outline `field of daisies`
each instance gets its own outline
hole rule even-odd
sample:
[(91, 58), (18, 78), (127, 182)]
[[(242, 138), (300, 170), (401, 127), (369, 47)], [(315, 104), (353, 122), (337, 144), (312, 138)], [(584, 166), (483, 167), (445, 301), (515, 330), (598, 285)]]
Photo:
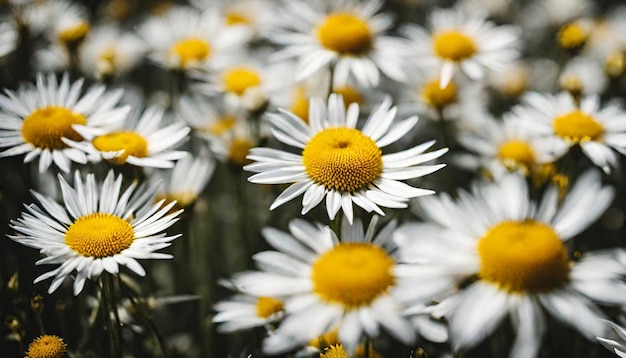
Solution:
[(0, 13), (0, 358), (125, 358), (129, 357), (290, 358), (469, 358), (626, 357), (626, 103), (626, 4), (618, 0), (1, 0)]

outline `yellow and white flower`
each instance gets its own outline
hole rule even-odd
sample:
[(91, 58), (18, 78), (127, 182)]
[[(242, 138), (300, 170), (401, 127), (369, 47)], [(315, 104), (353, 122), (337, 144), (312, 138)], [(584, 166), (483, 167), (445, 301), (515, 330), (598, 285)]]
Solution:
[(309, 110), (309, 122), (305, 123), (302, 119), (285, 110), (268, 115), (272, 128), (272, 133), (279, 141), (302, 150), (300, 155), (270, 148), (253, 148), (248, 158), (256, 162), (243, 168), (257, 173), (249, 178), (251, 182), (261, 184), (292, 184), (279, 195), (271, 205), (270, 211), (304, 193), (302, 215), (316, 206), (325, 198), (328, 217), (333, 219), (341, 208), (351, 223), (353, 215), (353, 203), (367, 211), (385, 215), (379, 206), (395, 208), (405, 208), (410, 198), (433, 194), (433, 191), (413, 187), (400, 181), (421, 177), (441, 169), (445, 164), (429, 165), (419, 165), (442, 156), (448, 149), (423, 153), (435, 143), (430, 141), (404, 151), (383, 155), (382, 148), (395, 142), (415, 126), (418, 117), (413, 117), (394, 123), (397, 108), (391, 106), (391, 101), (389, 97), (373, 110), (362, 129), (356, 129), (359, 113), (359, 105), (353, 102), (346, 110), (341, 96), (332, 93), (326, 106), (319, 98), (311, 99)]
[(519, 28), (509, 25), (497, 26), (493, 23), (486, 20), (486, 13), (460, 6), (452, 9), (437, 9), (432, 12), (429, 19), (430, 32), (416, 25), (408, 25), (403, 28), (403, 33), (411, 40), (410, 56), (418, 66), (424, 67), (437, 66), (439, 69), (440, 87), (445, 88), (452, 78), (455, 71), (459, 69), (472, 80), (483, 80), (487, 70), (494, 71), (502, 71), (509, 62), (513, 61), (519, 57), (518, 45), (521, 32)]
[[(413, 278), (414, 295), (421, 301), (428, 287), (439, 287), (439, 293), (433, 297), (440, 302), (430, 312), (447, 317), (450, 327), (450, 339), (455, 350), (464, 350), (476, 345), (494, 332), (508, 314), (517, 334), (510, 353), (511, 357), (536, 357), (541, 345), (541, 338), (546, 332), (545, 310), (554, 318), (576, 329), (584, 336), (592, 340), (605, 333), (606, 326), (602, 320), (604, 316), (598, 305), (623, 305), (626, 301), (626, 284), (621, 280), (626, 270), (619, 261), (616, 252), (586, 253), (577, 261), (570, 260), (566, 243), (594, 223), (611, 203), (615, 189), (602, 185), (599, 173), (594, 170), (582, 175), (564, 199), (559, 201), (559, 189), (551, 186), (538, 204), (529, 198), (529, 190), (524, 177), (511, 174), (494, 183), (486, 183), (475, 187), (472, 193), (460, 192), (457, 201), (446, 195), (419, 199), (419, 208), (426, 218), (426, 223), (409, 224), (397, 230), (395, 238), (402, 259), (411, 263), (398, 268), (394, 274), (407, 279)], [(417, 305), (418, 312), (423, 310), (422, 305)]]
[(218, 324), (217, 328), (218, 332), (227, 333), (244, 330), (256, 327), (261, 327), (276, 322), (282, 318), (284, 313), (284, 303), (281, 299), (272, 297), (256, 297), (242, 294), (238, 294), (228, 299), (217, 303), (213, 306), (217, 313), (212, 319), (212, 322)]
[[(0, 147), (7, 149), (0, 153), (0, 157), (12, 156), (26, 154), (23, 162), (30, 162), (39, 156), (39, 172), (45, 172), (52, 162), (64, 172), (69, 172), (71, 161), (83, 164), (87, 162), (87, 158), (83, 152), (68, 145), (63, 141), (68, 139), (77, 142), (83, 141), (83, 136), (118, 125), (125, 120), (130, 110), (129, 106), (115, 107), (123, 94), (122, 90), (107, 92), (104, 86), (93, 86), (84, 95), (80, 96), (83, 83), (81, 79), (71, 84), (66, 74), (59, 84), (54, 75), (38, 74), (36, 86), (27, 86), (20, 88), (17, 92), (7, 91), (5, 95), (0, 95)], [(80, 134), (75, 128), (78, 124), (82, 128)]]
[(351, 226), (346, 219), (341, 227), (341, 241), (328, 226), (314, 225), (299, 218), (290, 222), (290, 234), (271, 228), (264, 229), (263, 234), (269, 244), (280, 251), (264, 251), (252, 256), (262, 271), (241, 273), (233, 278), (233, 282), (240, 291), (258, 297), (285, 297), (285, 317), (278, 327), (263, 343), (264, 352), (271, 354), (289, 351), (337, 328), (339, 339), (349, 351), (354, 352), (364, 333), (373, 338), (378, 336), (382, 328), (406, 345), (414, 340), (415, 332), (407, 319), (402, 316), (402, 306), (397, 302), (394, 291), (403, 284), (392, 274), (397, 262), (393, 253), (395, 248), (391, 239), (396, 224), (392, 222), (375, 235), (376, 218), (372, 221), (365, 232), (359, 219)]
[(138, 166), (161, 168), (174, 168), (174, 162), (186, 156), (187, 152), (172, 149), (183, 141), (190, 132), (190, 128), (179, 122), (164, 127), (160, 127), (164, 114), (164, 110), (156, 105), (147, 108), (137, 119), (123, 127), (87, 131), (84, 126), (77, 126), (73, 128), (87, 140), (79, 142), (68, 139), (62, 140), (67, 144), (88, 154), (91, 161), (97, 161), (104, 159), (116, 165), (128, 164)]
[(541, 145), (545, 151), (551, 153), (558, 158), (563, 155), (572, 147), (578, 145), (586, 156), (596, 165), (608, 173), (611, 168), (618, 166), (618, 158), (613, 149), (621, 153), (626, 153), (626, 112), (616, 103), (610, 103), (602, 107), (599, 96), (593, 95), (582, 98), (578, 106), (570, 94), (564, 93), (557, 95), (548, 95), (533, 92), (525, 96), (522, 104), (513, 108), (513, 112), (529, 132), (536, 136), (541, 138)]
[(0, 58), (6, 56), (15, 50), (17, 46), (18, 38), (18, 32), (15, 23), (3, 18), (0, 22)]
[(71, 186), (59, 175), (64, 205), (59, 204), (49, 197), (33, 192), (41, 207), (35, 204), (28, 205), (20, 218), (11, 221), (11, 228), (18, 232), (8, 237), (22, 244), (39, 250), (45, 257), (35, 264), (61, 264), (57, 268), (41, 275), (34, 281), (37, 283), (53, 277), (48, 293), (54, 292), (72, 273), (76, 272), (73, 291), (76, 296), (81, 292), (87, 279), (95, 279), (105, 271), (111, 274), (119, 274), (120, 266), (124, 266), (140, 276), (145, 276), (145, 271), (136, 259), (169, 259), (172, 255), (155, 252), (166, 247), (181, 235), (167, 236), (163, 231), (175, 223), (182, 210), (167, 215), (176, 202), (163, 206), (164, 201), (152, 203), (156, 187), (136, 191), (137, 182), (133, 182), (129, 187), (122, 192), (122, 175), (116, 178), (111, 170), (99, 189), (94, 174), (88, 174), (84, 182), (77, 171), (74, 177), (74, 187)]
[(380, 80), (380, 72), (397, 81), (403, 81), (405, 76), (402, 59), (404, 44), (403, 39), (382, 35), (393, 23), (391, 16), (379, 12), (384, 2), (377, 0), (358, 1), (354, 0), (344, 0), (325, 3), (297, 0), (286, 3), (278, 23), (282, 27), (274, 33), (268, 35), (269, 39), (285, 47), (274, 56), (278, 59), (297, 58), (296, 80), (301, 80), (326, 67), (333, 66), (333, 86), (344, 86), (351, 73), (361, 85), (368, 87), (377, 86)]

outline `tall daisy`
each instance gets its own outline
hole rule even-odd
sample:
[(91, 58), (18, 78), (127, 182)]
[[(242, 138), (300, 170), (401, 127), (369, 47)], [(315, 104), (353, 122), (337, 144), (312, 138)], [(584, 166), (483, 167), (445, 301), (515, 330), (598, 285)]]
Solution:
[(341, 242), (328, 226), (315, 225), (297, 218), (290, 223), (290, 234), (271, 228), (264, 229), (263, 234), (269, 244), (280, 251), (266, 251), (252, 256), (262, 271), (242, 273), (234, 277), (233, 282), (243, 292), (259, 297), (285, 297), (285, 318), (274, 332), (263, 343), (264, 351), (273, 354), (291, 350), (334, 329), (338, 329), (339, 339), (349, 351), (354, 352), (362, 336), (377, 337), (382, 327), (396, 338), (406, 344), (413, 342), (415, 333), (411, 325), (402, 315), (402, 307), (397, 301), (393, 293), (403, 284), (392, 273), (396, 263), (392, 239), (395, 223), (390, 223), (375, 235), (376, 218), (372, 221), (365, 232), (359, 219), (351, 226), (344, 220), (341, 230)]
[(405, 75), (401, 58), (404, 43), (401, 39), (382, 35), (393, 23), (391, 16), (379, 12), (384, 2), (377, 0), (358, 1), (354, 0), (345, 0), (329, 2), (313, 2), (297, 0), (285, 3), (284, 11), (280, 14), (279, 22), (282, 28), (268, 35), (269, 39), (286, 47), (276, 54), (276, 58), (297, 58), (296, 80), (301, 80), (326, 67), (333, 65), (333, 85), (340, 86), (346, 84), (348, 76), (352, 73), (360, 84), (367, 87), (379, 85), (379, 71), (397, 81), (402, 81)]
[[(38, 74), (36, 86), (24, 86), (16, 92), (6, 90), (4, 95), (0, 95), (0, 148), (8, 148), (0, 153), (0, 157), (12, 156), (26, 154), (23, 162), (30, 162), (39, 156), (39, 172), (45, 172), (52, 162), (64, 172), (69, 172), (71, 161), (84, 164), (88, 160), (83, 152), (67, 145), (63, 138), (78, 142), (84, 139), (83, 135), (119, 124), (126, 118), (130, 110), (129, 106), (115, 107), (123, 94), (122, 90), (107, 92), (104, 86), (96, 86), (91, 88), (81, 97), (81, 91), (83, 84), (82, 78), (71, 84), (66, 73), (59, 84), (54, 75)], [(76, 125), (81, 125), (83, 129), (80, 134), (74, 129)]]
[(76, 125), (75, 130), (82, 134), (86, 141), (78, 142), (67, 139), (63, 141), (73, 147), (81, 150), (88, 154), (92, 161), (97, 161), (104, 159), (116, 165), (128, 164), (138, 166), (161, 168), (173, 168), (175, 161), (186, 156), (187, 152), (172, 149), (185, 139), (191, 129), (180, 123), (174, 123), (164, 127), (160, 126), (164, 113), (163, 109), (155, 106), (146, 109), (136, 121), (130, 123), (126, 126), (105, 130), (84, 131), (85, 127)]
[(537, 93), (530, 93), (524, 97), (523, 103), (512, 110), (525, 127), (537, 136), (542, 138), (542, 145), (548, 151), (559, 157), (563, 155), (574, 146), (580, 146), (584, 154), (596, 165), (608, 173), (611, 168), (618, 166), (618, 158), (613, 149), (623, 154), (626, 153), (626, 114), (619, 104), (614, 102), (602, 106), (598, 95), (594, 95), (582, 98), (579, 106), (568, 93), (562, 93), (556, 96)]
[(516, 336), (511, 352), (511, 357), (532, 357), (537, 355), (546, 326), (545, 312), (556, 319), (576, 329), (585, 337), (593, 340), (605, 332), (604, 316), (598, 305), (623, 305), (626, 301), (626, 284), (621, 280), (626, 271), (615, 252), (587, 253), (576, 261), (569, 259), (567, 241), (589, 227), (606, 209), (613, 199), (614, 191), (611, 187), (603, 186), (598, 171), (591, 171), (582, 175), (560, 205), (558, 189), (554, 186), (546, 191), (539, 205), (530, 199), (527, 184), (523, 177), (512, 174), (495, 183), (486, 183), (478, 187), (471, 193), (461, 192), (456, 202), (448, 195), (420, 199), (420, 208), (427, 219), (427, 223), (409, 224), (397, 230), (395, 238), (404, 259), (415, 264), (402, 267), (395, 271), (399, 277), (413, 278), (423, 286), (415, 286), (415, 296), (423, 293), (425, 287), (441, 285), (438, 300), (444, 299), (432, 309), (436, 314), (445, 316), (449, 321), (450, 339), (455, 350), (464, 350), (476, 345), (494, 332), (509, 314)]
[(440, 87), (445, 89), (455, 72), (458, 68), (472, 80), (482, 80), (485, 75), (486, 70), (502, 71), (509, 62), (515, 60), (519, 56), (518, 45), (521, 32), (516, 26), (497, 26), (491, 22), (486, 20), (486, 13), (460, 6), (452, 9), (437, 9), (432, 12), (429, 19), (430, 32), (416, 25), (408, 25), (403, 28), (403, 32), (411, 41), (410, 52), (417, 65), (424, 67), (435, 66), (439, 67)]
[(53, 293), (67, 277), (76, 272), (73, 288), (75, 296), (82, 291), (86, 279), (95, 279), (105, 271), (114, 274), (118, 274), (121, 264), (140, 276), (145, 276), (145, 271), (136, 259), (169, 259), (172, 255), (155, 252), (166, 247), (181, 235), (167, 236), (163, 231), (175, 223), (182, 210), (167, 215), (176, 202), (163, 206), (164, 201), (152, 203), (156, 187), (136, 191), (137, 182), (133, 182), (127, 189), (122, 192), (122, 175), (117, 177), (110, 171), (99, 189), (94, 174), (88, 174), (84, 182), (77, 171), (74, 177), (74, 187), (70, 186), (59, 174), (59, 179), (64, 204), (60, 205), (51, 198), (32, 192), (42, 207), (35, 204), (28, 205), (20, 218), (11, 221), (11, 228), (18, 232), (8, 237), (22, 244), (39, 250), (45, 257), (35, 264), (60, 264), (57, 268), (38, 277), (35, 283), (54, 277), (47, 292)]
[(260, 327), (277, 322), (283, 317), (284, 311), (284, 302), (279, 298), (263, 296), (258, 297), (242, 294), (238, 294), (228, 299), (219, 302), (213, 307), (218, 313), (212, 318), (212, 322), (218, 324), (217, 328), (218, 332), (227, 333), (250, 329), (256, 327)]
[(326, 207), (329, 218), (333, 219), (341, 208), (351, 223), (353, 215), (353, 203), (367, 211), (385, 215), (379, 206), (395, 208), (405, 208), (410, 198), (432, 194), (433, 191), (412, 187), (400, 181), (420, 177), (441, 169), (445, 164), (429, 165), (419, 165), (442, 156), (448, 149), (423, 153), (435, 143), (431, 141), (401, 152), (382, 155), (382, 148), (393, 143), (407, 133), (417, 122), (417, 116), (393, 123), (397, 108), (391, 106), (391, 99), (387, 98), (372, 112), (361, 130), (356, 128), (359, 112), (359, 105), (354, 103), (345, 109), (342, 97), (332, 93), (327, 106), (318, 98), (311, 99), (309, 111), (309, 122), (305, 123), (302, 119), (285, 110), (280, 110), (279, 114), (268, 114), (273, 134), (279, 141), (302, 150), (300, 155), (269, 148), (253, 148), (248, 158), (256, 162), (243, 168), (257, 173), (249, 178), (250, 182), (262, 184), (280, 184), (293, 183), (277, 197), (271, 206), (270, 211), (303, 193), (302, 214), (306, 213), (326, 198)]
[(14, 22), (8, 20), (3, 18), (0, 24), (0, 58), (1, 58), (11, 53), (16, 49), (18, 42), (18, 31), (16, 26)]

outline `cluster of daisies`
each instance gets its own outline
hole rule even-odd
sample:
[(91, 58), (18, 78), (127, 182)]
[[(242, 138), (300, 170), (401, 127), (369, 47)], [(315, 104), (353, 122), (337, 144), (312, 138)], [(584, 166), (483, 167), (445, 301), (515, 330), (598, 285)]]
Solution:
[[(131, 326), (136, 297), (124, 297), (126, 275), (150, 276), (139, 259), (172, 259), (191, 272), (189, 250), (174, 258), (169, 245), (186, 240), (195, 222), (212, 222), (207, 210), (182, 214), (199, 200), (214, 201), (205, 189), (216, 169), (247, 178), (247, 185), (273, 185), (261, 195), (270, 196), (264, 228), (252, 238), (268, 249), (251, 255), (256, 268), (230, 274), (218, 283), (234, 294), (213, 301), (210, 319), (220, 334), (254, 330), (260, 338), (256, 347), (241, 347), (237, 354), (310, 356), (319, 358), (482, 354), (491, 345), (491, 356), (544, 357), (559, 342), (586, 337), (592, 350), (600, 344), (620, 357), (626, 354), (626, 252), (613, 237), (623, 233), (623, 156), (626, 152), (626, 113), (618, 97), (626, 95), (626, 7), (586, 0), (458, 0), (445, 9), (410, 1), (356, 0), (317, 1), (281, 0), (98, 1), (89, 6), (70, 0), (10, 0), (0, 3), (0, 51), (0, 80), (8, 83), (0, 98), (0, 159), (5, 167), (23, 165), (22, 176), (37, 203), (25, 204), (21, 216), (7, 223), (9, 239), (40, 251), (36, 265), (55, 265), (34, 279), (35, 284), (52, 279), (46, 289), (50, 295), (68, 283), (75, 297), (86, 291), (104, 310), (98, 324), (107, 324), (111, 357), (133, 349), (129, 336), (119, 333)], [(26, 353), (30, 358), (55, 357), (80, 350), (56, 336), (45, 335), (34, 340)], [(141, 319), (149, 331), (157, 331), (148, 313)], [(165, 356), (167, 345), (158, 332), (153, 332)], [(250, 218), (240, 217), (233, 225), (245, 226)], [(192, 296), (178, 296), (164, 300), (180, 302)], [(247, 203), (246, 196), (227, 203)], [(22, 341), (21, 330), (9, 328)]]

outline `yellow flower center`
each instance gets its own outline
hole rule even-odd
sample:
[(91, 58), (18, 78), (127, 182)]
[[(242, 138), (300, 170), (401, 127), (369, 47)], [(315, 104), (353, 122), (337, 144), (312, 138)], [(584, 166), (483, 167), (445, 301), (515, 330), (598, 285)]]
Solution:
[(261, 84), (261, 78), (259, 74), (254, 70), (249, 68), (241, 67), (235, 67), (226, 71), (223, 78), (224, 84), (226, 91), (234, 93), (239, 96), (243, 95), (245, 91), (249, 88), (257, 86)]
[(262, 318), (266, 319), (273, 315), (282, 311), (284, 307), (284, 303), (277, 299), (270, 297), (259, 297), (257, 301), (256, 308), (257, 315)]
[(576, 23), (570, 23), (562, 26), (557, 35), (557, 39), (561, 47), (568, 49), (574, 49), (579, 48), (584, 45), (587, 40), (589, 36), (589, 31), (583, 28), (580, 24)]
[(365, 188), (381, 175), (383, 164), (381, 150), (372, 139), (364, 135), (358, 129), (340, 128), (328, 128), (316, 134), (307, 144), (302, 153), (304, 166), (309, 177), (317, 183), (322, 185), (328, 189), (332, 189), (344, 192), (353, 192)]
[(578, 76), (574, 74), (570, 74), (561, 78), (560, 83), (561, 88), (566, 91), (575, 96), (579, 96), (582, 92), (583, 88), (583, 84)]
[(373, 35), (367, 23), (353, 14), (340, 12), (331, 14), (317, 27), (316, 32), (317, 37), (321, 45), (330, 50), (343, 54), (356, 56), (365, 54), (371, 50), (373, 45)]
[(344, 102), (346, 107), (353, 103), (361, 104), (363, 100), (361, 93), (356, 89), (352, 87), (348, 86), (341, 86), (343, 87), (334, 88), (333, 91), (334, 93), (342, 95)]
[(614, 78), (621, 76), (624, 72), (626, 66), (626, 62), (625, 55), (620, 51), (611, 54), (606, 58), (605, 65), (605, 72), (610, 76)]
[(228, 154), (228, 158), (230, 162), (239, 166), (243, 166), (252, 162), (246, 158), (253, 144), (249, 139), (245, 138), (235, 138), (230, 144)]
[(338, 330), (335, 329), (325, 333), (323, 335), (313, 339), (309, 341), (309, 345), (318, 349), (321, 350), (332, 345), (336, 345), (340, 343), (338, 335)]
[(211, 46), (207, 41), (197, 38), (189, 38), (177, 42), (170, 48), (170, 54), (177, 56), (180, 60), (180, 64), (183, 69), (190, 65), (204, 60), (211, 55)]
[(304, 122), (308, 123), (309, 109), (309, 99), (306, 95), (306, 91), (300, 87), (295, 90), (294, 99), (290, 111), (297, 116), (301, 118)]
[(455, 102), (457, 97), (457, 87), (451, 80), (444, 88), (440, 88), (440, 82), (439, 77), (435, 79), (430, 81), (422, 88), (421, 94), (423, 99), (426, 103), (428, 105), (435, 108), (442, 108)]
[(525, 222), (505, 221), (494, 226), (478, 241), (478, 251), (481, 262), (479, 276), (481, 280), (493, 283), (502, 289), (512, 293), (529, 293), (549, 291), (562, 285), (569, 280), (570, 267), (566, 248), (554, 230), (550, 227), (542, 223), (530, 220)]
[(60, 32), (58, 36), (59, 41), (65, 44), (74, 44), (83, 40), (89, 31), (90, 29), (89, 24), (83, 21), (80, 21), (75, 25)]
[(579, 110), (573, 110), (575, 111), (559, 116), (553, 120), (553, 127), (556, 134), (561, 137), (574, 142), (582, 142), (590, 140), (598, 140), (604, 132), (603, 126), (591, 116)]
[(218, 136), (223, 134), (232, 129), (233, 129), (237, 121), (235, 117), (231, 115), (227, 115), (222, 117), (213, 123), (208, 130), (210, 134)]
[(250, 20), (245, 16), (242, 14), (238, 12), (231, 11), (227, 13), (225, 17), (225, 21), (226, 25), (230, 26), (239, 25), (246, 25), (250, 24)]
[(324, 352), (320, 353), (320, 358), (348, 358), (348, 355), (341, 344), (336, 344), (338, 345), (333, 345), (329, 347), (325, 348)]
[(75, 113), (66, 108), (57, 106), (50, 106), (35, 110), (24, 119), (21, 131), (25, 142), (30, 143), (34, 146), (43, 149), (48, 149), (52, 150), (65, 148), (68, 146), (60, 139), (64, 137), (75, 141), (79, 141), (83, 139), (77, 132), (72, 129), (72, 125), (76, 124), (83, 125), (87, 123), (86, 119), (83, 115)]
[(172, 213), (177, 211), (194, 203), (197, 198), (196, 194), (190, 191), (180, 191), (182, 192), (169, 193), (165, 195), (157, 195), (154, 201), (155, 203), (161, 200), (165, 199), (163, 206), (167, 205), (172, 202), (177, 201), (173, 208), (170, 210)]
[(356, 243), (342, 243), (320, 256), (314, 263), (312, 267), (312, 274), (313, 290), (322, 300), (343, 305), (347, 309), (357, 308), (369, 304), (382, 294), (386, 292), (388, 288), (394, 284), (395, 280), (391, 272), (394, 261), (384, 250), (374, 244)]
[(92, 213), (79, 218), (70, 226), (65, 234), (65, 243), (73, 250), (86, 257), (94, 257), (99, 258), (112, 256), (121, 252), (129, 247), (134, 242), (134, 232), (132, 226), (125, 220), (117, 216), (106, 213)]
[(129, 156), (140, 158), (148, 156), (148, 144), (145, 138), (135, 132), (127, 131), (121, 131), (119, 132), (115, 132), (94, 138), (92, 142), (95, 148), (102, 152), (113, 152), (123, 150), (123, 153), (111, 160), (115, 164), (120, 165), (126, 162), (126, 161)]
[(37, 338), (29, 345), (28, 350), (26, 354), (26, 358), (61, 358), (66, 351), (67, 346), (60, 337), (52, 335), (44, 335)]
[(433, 41), (434, 51), (437, 56), (446, 60), (457, 62), (459, 62), (471, 57), (477, 52), (477, 46), (473, 39), (460, 32), (452, 30), (439, 33), (435, 35)]
[(499, 147), (498, 156), (503, 165), (510, 169), (520, 169), (530, 170), (533, 166), (535, 162), (535, 154), (531, 146), (526, 142), (518, 140), (511, 140), (504, 143)]

